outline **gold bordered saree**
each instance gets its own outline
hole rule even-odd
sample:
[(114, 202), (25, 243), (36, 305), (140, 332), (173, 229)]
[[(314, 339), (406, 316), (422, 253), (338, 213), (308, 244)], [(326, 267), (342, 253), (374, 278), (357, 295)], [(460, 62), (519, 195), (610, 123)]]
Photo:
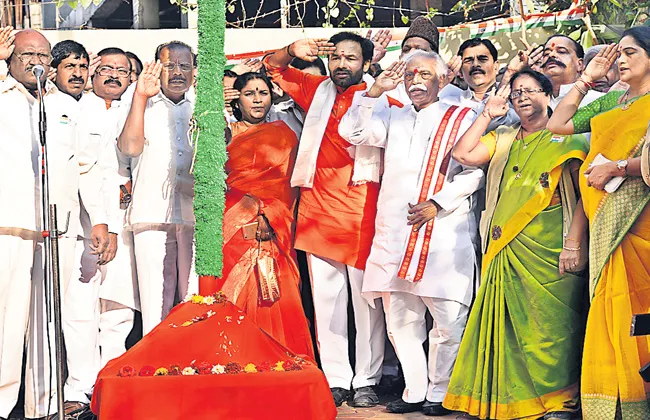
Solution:
[[(645, 337), (630, 337), (631, 315), (650, 312), (650, 206), (646, 206), (650, 198), (650, 188), (638, 177), (628, 177), (616, 192), (609, 194), (587, 186), (585, 179), (581, 179), (581, 189), (585, 211), (590, 223), (590, 292), (592, 300), (587, 323), (583, 363), (581, 392), (584, 419), (591, 420), (622, 418), (636, 420), (650, 420), (649, 398), (650, 386), (641, 379), (638, 370), (650, 361), (649, 339)], [(583, 172), (599, 153), (614, 161), (639, 155), (650, 117), (650, 96), (646, 95), (631, 103), (591, 117), (592, 144), (590, 152), (581, 169)]]
[[(515, 129), (500, 127), (497, 131), (497, 146), (488, 171), (488, 185), (487, 210), (494, 208), (493, 214), (483, 214), (482, 234), (489, 233), (484, 249), (481, 286), (471, 312), (444, 404), (447, 408), (466, 412), (483, 419), (538, 418), (551, 411), (576, 411), (578, 406), (580, 363), (580, 352), (583, 336), (583, 306), (585, 283), (583, 279), (570, 273), (560, 276), (558, 267), (559, 255), (562, 249), (565, 218), (563, 205), (556, 192), (570, 159), (584, 160), (588, 146), (583, 136), (556, 136), (545, 130), (513, 143)], [(521, 141), (528, 145), (524, 151)]]

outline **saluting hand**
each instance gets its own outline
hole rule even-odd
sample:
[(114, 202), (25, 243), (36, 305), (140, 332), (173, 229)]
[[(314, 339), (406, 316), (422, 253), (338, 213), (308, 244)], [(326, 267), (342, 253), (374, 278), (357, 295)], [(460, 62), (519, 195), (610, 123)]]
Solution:
[(372, 29), (366, 33), (366, 39), (372, 40), (374, 47), (373, 54), (372, 63), (378, 63), (386, 55), (387, 51), (387, 47), (392, 39), (392, 35), (390, 29), (379, 30), (373, 37), (372, 33)]
[(263, 66), (263, 64), (259, 59), (255, 58), (249, 58), (234, 66), (230, 69), (235, 73), (239, 75), (249, 72), (260, 72)]
[(493, 118), (500, 117), (506, 115), (510, 108), (509, 104), (508, 99), (510, 92), (510, 87), (508, 83), (501, 86), (495, 95), (489, 97), (488, 101), (486, 102), (484, 110), (487, 114)]
[(15, 48), (14, 41), (15, 37), (13, 34), (13, 27), (9, 26), (0, 28), (0, 60), (5, 60), (11, 56)]
[(303, 39), (296, 41), (288, 46), (288, 53), (293, 56), (309, 62), (315, 61), (320, 55), (327, 56), (333, 53), (336, 49), (333, 43), (324, 38), (319, 38), (315, 39), (309, 38), (311, 39)]
[(443, 81), (445, 86), (450, 83), (452, 83), (454, 80), (460, 73), (462, 66), (462, 60), (460, 56), (456, 55), (450, 60), (447, 64), (448, 69), (446, 77)]
[(589, 63), (583, 72), (583, 76), (587, 82), (594, 82), (606, 76), (609, 70), (619, 56), (618, 45), (614, 43), (607, 46), (599, 51)]
[(385, 92), (391, 91), (397, 87), (401, 82), (402, 84), (406, 65), (404, 61), (398, 61), (393, 63), (375, 79), (373, 86), (368, 90), (367, 96), (377, 98)]
[(145, 98), (150, 98), (158, 94), (161, 89), (160, 77), (162, 69), (162, 65), (159, 60), (156, 62), (144, 63), (143, 69), (138, 79), (136, 87), (135, 94)]

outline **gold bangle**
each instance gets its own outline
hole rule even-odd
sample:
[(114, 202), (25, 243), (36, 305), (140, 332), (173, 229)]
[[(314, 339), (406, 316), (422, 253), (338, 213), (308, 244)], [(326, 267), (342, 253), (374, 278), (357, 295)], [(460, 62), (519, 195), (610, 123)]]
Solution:
[(580, 251), (581, 247), (574, 248), (563, 246), (563, 249), (569, 251)]

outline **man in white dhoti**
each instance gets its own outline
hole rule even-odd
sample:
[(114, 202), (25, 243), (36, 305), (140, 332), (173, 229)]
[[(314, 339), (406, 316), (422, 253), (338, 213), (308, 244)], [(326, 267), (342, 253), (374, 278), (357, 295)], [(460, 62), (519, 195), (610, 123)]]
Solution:
[[(59, 239), (61, 291), (64, 296), (73, 268), (77, 224), (73, 222), (79, 217), (79, 194), (84, 197), (94, 192), (78, 179), (81, 169), (77, 140), (79, 117), (78, 103), (45, 79), (51, 63), (50, 44), (42, 34), (32, 30), (20, 31), (15, 37), (15, 46), (2, 29), (0, 39), (0, 59), (8, 59), (9, 76), (0, 83), (0, 188), (0, 299), (0, 418), (7, 418), (17, 401), (20, 387), (24, 345), (27, 335), (27, 360), (25, 374), (25, 418), (41, 418), (56, 411), (55, 368), (54, 331), (52, 322), (47, 323), (44, 287), (44, 269), (41, 209), (39, 119), (36, 77), (31, 73), (35, 65), (43, 65), (45, 72), (40, 81), (45, 84), (43, 96), (47, 117), (47, 135), (49, 170), (50, 204), (57, 204), (58, 228), (64, 231), (68, 213), (71, 221), (67, 234)], [(107, 220), (100, 207), (88, 210), (94, 227), (91, 237), (95, 254), (102, 255), (108, 243)], [(48, 351), (48, 342), (53, 344)]]
[[(385, 147), (385, 170), (379, 197), (374, 239), (363, 280), (363, 294), (371, 298), (381, 294), (390, 338), (402, 365), (406, 384), (402, 399), (389, 403), (386, 408), (395, 414), (421, 410), (428, 415), (442, 415), (448, 412), (442, 405), (466, 321), (474, 289), (476, 257), (474, 243), (478, 236), (471, 195), (483, 185), (483, 171), (476, 168), (464, 168), (451, 158), (450, 152), (455, 142), (471, 124), (473, 110), (439, 102), (437, 95), (448, 68), (436, 53), (416, 52), (403, 63), (396, 63), (379, 76), (372, 88), (366, 93), (357, 93), (352, 106), (340, 123), (339, 133), (351, 143)], [(389, 106), (383, 95), (400, 83), (402, 74), (412, 105), (404, 107)], [(425, 317), (427, 310), (432, 314), (434, 325), (429, 335), (429, 361), (427, 378), (427, 359), (422, 346), (427, 336)]]
[(97, 53), (101, 60), (92, 80), (93, 91), (81, 97), (82, 132), (80, 142), (85, 153), (92, 156), (97, 163), (88, 173), (81, 176), (82, 180), (89, 174), (98, 172), (102, 183), (94, 187), (101, 190), (109, 219), (110, 244), (108, 252), (100, 258), (92, 254), (89, 239), (89, 219), (84, 207), (89, 203), (82, 199), (81, 223), (76, 250), (76, 268), (66, 293), (64, 328), (66, 342), (68, 370), (65, 392), (67, 409), (72, 410), (71, 414), (80, 414), (88, 409), (89, 399), (99, 370), (110, 360), (121, 355), (125, 350), (126, 339), (133, 326), (134, 309), (139, 309), (132, 241), (132, 233), (123, 230), (125, 211), (120, 205), (120, 187), (129, 182), (128, 165), (124, 162), (118, 162), (116, 139), (121, 131), (131, 101), (126, 91), (130, 84), (130, 62), (125, 52), (116, 48), (108, 48)]
[(173, 41), (158, 46), (155, 56), (156, 62), (146, 64), (136, 84), (133, 97), (123, 130), (118, 137), (118, 149), (125, 156), (131, 159), (132, 186), (132, 200), (126, 214), (126, 226), (133, 234), (134, 247), (144, 334), (149, 332), (166, 317), (176, 302), (198, 291), (198, 277), (194, 269), (194, 226), (195, 220), (193, 212), (194, 180), (190, 170), (192, 164), (193, 148), (189, 134), (194, 104), (193, 84), (194, 76), (194, 54), (190, 46), (179, 41)]

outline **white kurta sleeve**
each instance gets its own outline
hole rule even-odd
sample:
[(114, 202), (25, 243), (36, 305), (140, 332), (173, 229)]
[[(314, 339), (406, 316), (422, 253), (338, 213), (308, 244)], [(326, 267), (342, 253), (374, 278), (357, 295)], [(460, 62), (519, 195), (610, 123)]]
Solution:
[(123, 222), (120, 210), (120, 198), (119, 187), (121, 184), (121, 179), (118, 173), (119, 166), (116, 143), (113, 138), (107, 138), (102, 153), (98, 162), (98, 166), (102, 174), (102, 178), (101, 191), (106, 208), (108, 219), (108, 227), (110, 233), (120, 233), (123, 227)]
[(364, 95), (365, 92), (357, 92), (353, 100), (352, 104), (339, 124), (339, 134), (346, 140), (354, 145), (359, 145), (379, 147), (385, 147), (387, 142), (388, 132), (388, 126), (390, 115), (390, 108), (384, 94), (379, 98), (371, 98)]
[(447, 212), (452, 212), (458, 208), (463, 202), (484, 186), (484, 173), (482, 169), (471, 167), (465, 167), (452, 160), (450, 164), (450, 181), (446, 182), (438, 193), (429, 198), (436, 202), (441, 208)]
[(102, 182), (102, 173), (97, 161), (100, 155), (101, 147), (96, 136), (91, 135), (84, 122), (77, 126), (77, 146), (80, 176), (79, 179), (79, 195), (85, 209), (89, 216), (90, 220), (91, 226), (102, 224), (108, 225), (109, 217), (101, 190)]
[(102, 191), (103, 175), (100, 166), (96, 164), (91, 166), (89, 170), (80, 174), (79, 181), (79, 194), (82, 202), (90, 218), (91, 225), (94, 226), (101, 224), (109, 225), (109, 216)]

